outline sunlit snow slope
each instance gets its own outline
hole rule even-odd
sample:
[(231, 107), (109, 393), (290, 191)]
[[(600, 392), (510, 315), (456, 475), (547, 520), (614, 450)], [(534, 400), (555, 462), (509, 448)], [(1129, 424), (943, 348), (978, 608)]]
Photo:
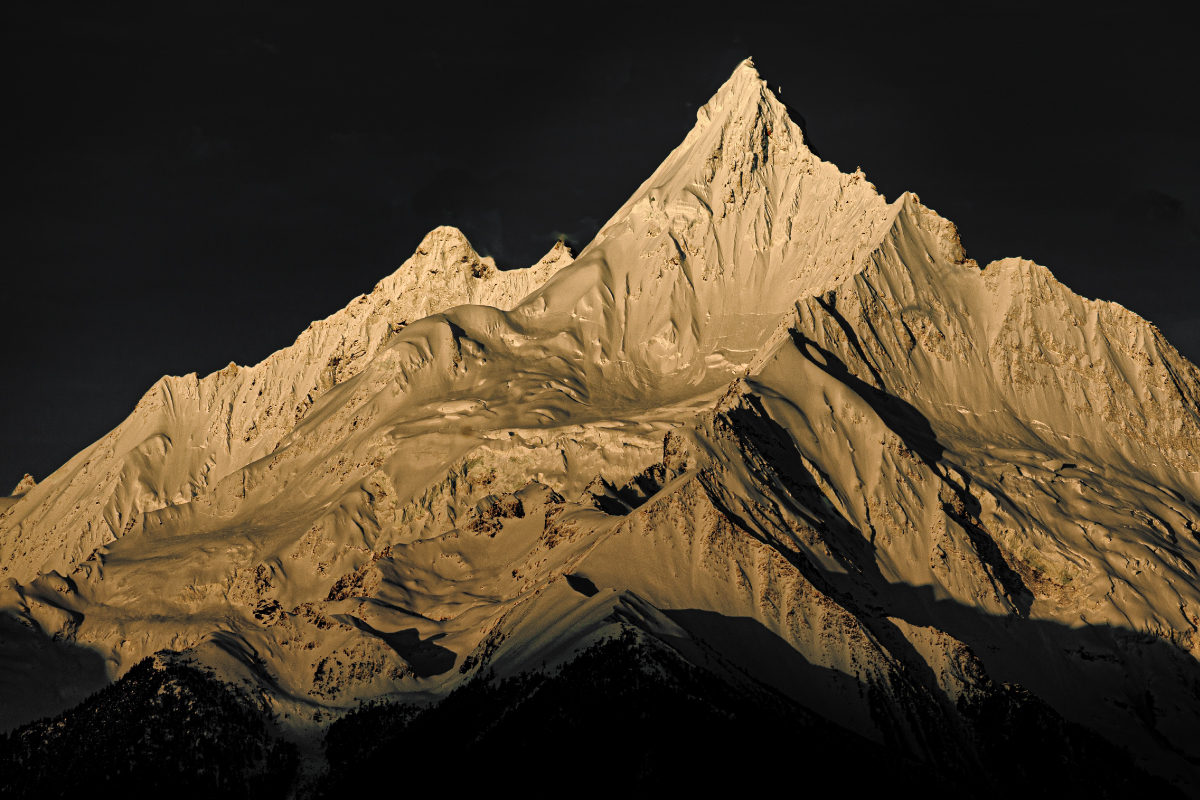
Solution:
[(530, 270), (498, 272), (453, 229), (437, 228), (396, 274), (259, 365), (159, 381), (120, 427), (14, 501), (0, 515), (3, 722), (8, 726), (69, 705), (148, 655), (169, 648), (254, 686), (284, 725), (300, 733), (369, 697), (439, 697), (486, 668), (501, 675), (557, 663), (628, 624), (716, 670), (745, 671), (847, 728), (935, 764), (971, 762), (984, 705), (1035, 698), (1131, 751), (1142, 766), (1196, 792), (1200, 738), (1200, 374), (1148, 323), (1117, 305), (1078, 298), (1040, 266), (1014, 258), (980, 268), (965, 256), (954, 227), (908, 193), (889, 204), (859, 172), (847, 176), (819, 158), (747, 61), (699, 112), (697, 126), (573, 262), (560, 246)]

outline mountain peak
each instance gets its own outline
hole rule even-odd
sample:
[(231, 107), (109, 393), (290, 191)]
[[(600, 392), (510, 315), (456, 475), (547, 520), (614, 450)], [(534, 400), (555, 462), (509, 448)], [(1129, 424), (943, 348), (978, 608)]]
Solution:
[(739, 116), (752, 118), (765, 115), (780, 120), (787, 117), (786, 110), (756, 69), (751, 59), (747, 58), (738, 65), (727, 79), (708, 101), (697, 110), (698, 127), (705, 127), (713, 121)]
[[(530, 269), (500, 271), (454, 227), (435, 228), (396, 272), (256, 366), (159, 382), (118, 429), (51, 475), (22, 501), (0, 498), (0, 624), (0, 660), (32, 666), (0, 683), (0, 726), (47, 714), (166, 647), (265, 698), (282, 729), (311, 740), (322, 720), (373, 698), (435, 700), (480, 675), (503, 679), (533, 668), (550, 675), (591, 643), (635, 629), (719, 676), (738, 672), (895, 751), (966, 776), (1007, 774), (1069, 731), (1058, 710), (1129, 750), (1147, 767), (1195, 793), (1200, 734), (1193, 687), (1200, 684), (1200, 374), (1142, 321), (1119, 307), (1082, 300), (1030, 262), (1011, 260), (971, 269), (954, 226), (907, 193), (889, 204), (859, 170), (848, 174), (818, 157), (747, 58), (698, 113), (696, 126), (574, 261), (561, 242)], [(1018, 710), (1040, 734), (1011, 736), (988, 719), (1015, 720)], [(96, 677), (81, 680), (76, 652), (98, 653)]]
[(479, 255), (463, 232), (452, 226), (439, 226), (428, 233), (418, 246), (413, 257), (401, 269), (410, 266), (426, 270), (431, 274), (436, 275), (443, 269), (454, 269), (462, 271), (469, 271), (474, 278), (487, 278), (496, 273), (496, 266), (493, 258)]
[(737, 198), (742, 209), (756, 188), (766, 188), (768, 196), (778, 193), (780, 181), (794, 183), (819, 169), (828, 179), (839, 174), (837, 168), (819, 161), (805, 143), (803, 132), (761, 77), (748, 57), (696, 112), (697, 121), (682, 143), (674, 149), (618, 212), (602, 227), (601, 234), (580, 255), (607, 238), (606, 229), (623, 222), (637, 204), (645, 202), (650, 195), (661, 208), (675, 197), (686, 203), (689, 195), (704, 202), (718, 217), (724, 215), (724, 205)]
[[(14, 576), (23, 581), (52, 568), (68, 572), (93, 549), (121, 537), (132, 518), (172, 505), (187, 503), (210, 489), (227, 474), (274, 451), (326, 392), (355, 376), (410, 323), (464, 304), (486, 305), (507, 309), (573, 260), (564, 244), (557, 242), (539, 262), (525, 269), (498, 270), (493, 259), (479, 255), (461, 230), (443, 225), (428, 233), (412, 255), (395, 272), (330, 316), (313, 322), (293, 343), (248, 368), (233, 364), (201, 378), (194, 373), (181, 377), (167, 376), (153, 384), (123, 424), (43, 481), (47, 499), (39, 505), (22, 504), (22, 511), (3, 516), (15, 503), (0, 503), (0, 544), (14, 530), (0, 570), (0, 579)], [(58, 536), (25, 536), (46, 516), (63, 520)], [(120, 464), (99, 487), (89, 476), (90, 463)], [(36, 484), (26, 475), (13, 494), (28, 493)], [(203, 463), (191, 463), (191, 452), (205, 452)], [(96, 497), (86, 504), (69, 500), (86, 494)], [(175, 441), (192, 441), (192, 448), (175, 448)]]
[(753, 88), (762, 82), (761, 77), (753, 62), (752, 57), (747, 57), (741, 62), (735, 68), (727, 81), (728, 84)]

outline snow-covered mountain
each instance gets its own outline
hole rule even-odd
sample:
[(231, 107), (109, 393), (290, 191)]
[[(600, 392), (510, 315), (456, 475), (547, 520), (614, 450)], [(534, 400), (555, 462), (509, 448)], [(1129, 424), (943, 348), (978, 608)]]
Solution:
[(505, 677), (555, 667), (626, 632), (733, 682), (753, 679), (855, 734), (950, 773), (982, 761), (990, 709), (1022, 709), (1087, 729), (1130, 753), (1139, 767), (1193, 793), (1200, 783), (1200, 373), (1149, 323), (1115, 304), (1079, 298), (1035, 263), (1009, 258), (981, 268), (966, 256), (954, 226), (908, 193), (889, 203), (863, 176), (820, 161), (748, 61), (698, 113), (697, 125), (574, 261), (560, 244), (532, 268), (501, 273), (452, 228), (437, 228), (395, 274), (257, 366), (160, 380), (118, 428), (44, 480), (0, 504), (0, 597), (5, 728), (70, 706), (149, 656), (183, 659), (251, 689), (287, 735), (303, 740), (365, 699), (429, 703), (483, 674)]

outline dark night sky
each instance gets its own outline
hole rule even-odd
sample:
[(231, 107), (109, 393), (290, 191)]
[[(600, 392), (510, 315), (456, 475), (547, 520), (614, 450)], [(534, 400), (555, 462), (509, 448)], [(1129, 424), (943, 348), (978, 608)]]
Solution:
[(1116, 300), (1157, 324), (1185, 355), (1200, 363), (1198, 73), (1190, 26), (1144, 4), (1093, 5), (1070, 16), (1049, 16), (1035, 4), (972, 4), (970, 11), (927, 3), (791, 3), (783, 14), (762, 3), (696, 4), (510, 5), (483, 11), (458, 3), (329, 6), (320, 12), (289, 4), (74, 5), (48, 2), (7, 9), (2, 25), (7, 145), (2, 174), (4, 258), (0, 291), (5, 368), (0, 383), (0, 493), (29, 471), (40, 479), (121, 421), (157, 377), (257, 362), (397, 268), (432, 226), (454, 223), (504, 267), (529, 265), (563, 233), (578, 250), (691, 128), (695, 112), (746, 55), (801, 114), (819, 153), (847, 171), (859, 166), (890, 200), (907, 189), (958, 224), (969, 253), (982, 263), (1013, 254), (1035, 259), (1084, 296)]

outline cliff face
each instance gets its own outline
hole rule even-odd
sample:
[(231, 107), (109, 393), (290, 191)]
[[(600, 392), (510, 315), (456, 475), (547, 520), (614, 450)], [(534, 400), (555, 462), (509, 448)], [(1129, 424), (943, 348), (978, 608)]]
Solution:
[(747, 61), (700, 111), (695, 129), (573, 262), (559, 246), (532, 269), (499, 273), (453, 229), (437, 228), (397, 273), (254, 368), (230, 367), (206, 378), (163, 378), (115, 431), (8, 506), (0, 520), (4, 657), (17, 664), (6, 725), (60, 708), (164, 648), (250, 684), (297, 737), (368, 698), (436, 699), (485, 670), (503, 676), (558, 663), (630, 626), (693, 664), (729, 677), (747, 674), (849, 730), (955, 774), (991, 769), (994, 710), (1086, 727), (1133, 753), (1139, 765), (1195, 792), (1200, 751), (1200, 578), (1200, 374), (1148, 323), (1116, 305), (1078, 298), (1038, 265), (1012, 258), (980, 268), (966, 256), (953, 225), (907, 194), (889, 204), (859, 172), (848, 176), (818, 159)]

